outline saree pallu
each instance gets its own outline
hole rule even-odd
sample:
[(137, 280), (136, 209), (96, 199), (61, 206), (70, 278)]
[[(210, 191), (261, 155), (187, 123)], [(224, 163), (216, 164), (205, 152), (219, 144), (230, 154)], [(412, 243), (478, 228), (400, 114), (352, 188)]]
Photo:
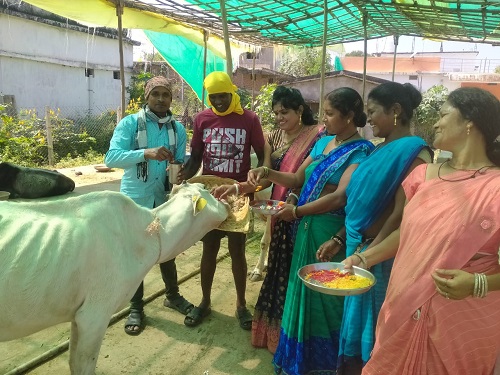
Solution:
[[(346, 208), (346, 256), (350, 256), (356, 251), (364, 251), (368, 245), (363, 243), (367, 240), (362, 234), (374, 223), (393, 199), (395, 194), (410, 166), (426, 144), (420, 137), (408, 136), (393, 141), (380, 148), (376, 149), (354, 172), (346, 192), (348, 198)], [(343, 369), (344, 363), (354, 359), (359, 359), (365, 364), (369, 359), (373, 348), (375, 337), (375, 327), (379, 311), (384, 300), (393, 261), (389, 260), (373, 266), (370, 270), (378, 280), (374, 287), (362, 295), (351, 296), (345, 297), (343, 319), (341, 329), (339, 347), (339, 369)]]
[[(500, 351), (500, 291), (489, 292), (485, 299), (468, 297), (461, 300), (449, 300), (438, 294), (431, 273), (434, 269), (460, 269), (470, 273), (481, 272), (492, 274), (500, 272), (498, 261), (498, 250), (500, 243), (500, 171), (489, 171), (473, 179), (451, 182), (434, 179), (425, 181), (426, 165), (416, 168), (404, 183), (405, 192), (409, 201), (405, 208), (400, 234), (400, 245), (395, 259), (386, 299), (378, 320), (376, 342), (372, 357), (363, 370), (363, 374), (406, 375), (423, 375), (468, 374), (491, 375)], [(445, 176), (447, 180), (465, 178), (472, 173), (460, 171)], [(477, 253), (481, 253), (481, 258), (470, 260)]]
[[(322, 294), (307, 288), (297, 276), (298, 270), (305, 265), (318, 262), (316, 258), (316, 250), (344, 225), (344, 215), (327, 213), (303, 217), (299, 223), (295, 243), (278, 346), (273, 361), (276, 373), (292, 375), (332, 375), (336, 373), (338, 337), (343, 307), (343, 297)], [(368, 154), (373, 146), (364, 140), (350, 142), (334, 150), (322, 160), (315, 160), (306, 170), (306, 181), (299, 199), (299, 205), (316, 200), (331, 175), (339, 178), (351, 162), (359, 163), (359, 159)], [(344, 259), (345, 254), (341, 251), (331, 261), (338, 262)]]
[[(287, 289), (293, 250), (294, 223), (272, 220), (271, 229), (271, 240), (269, 248), (267, 272), (261, 287), (253, 316), (251, 342), (253, 346), (266, 348), (274, 354), (278, 344), (281, 322)], [(313, 145), (320, 136), (321, 126), (307, 126), (290, 146), (280, 147), (272, 153), (271, 158), (273, 169), (283, 172), (295, 172), (302, 162), (308, 156)], [(271, 199), (285, 201), (289, 189), (275, 185), (272, 192)]]

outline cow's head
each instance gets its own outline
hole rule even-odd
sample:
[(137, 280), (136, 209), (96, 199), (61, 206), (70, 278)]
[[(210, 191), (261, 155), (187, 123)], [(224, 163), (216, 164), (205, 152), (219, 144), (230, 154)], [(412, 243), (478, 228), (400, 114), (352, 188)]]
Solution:
[(74, 190), (75, 184), (72, 179), (56, 171), (37, 168), (28, 168), (19, 166), (9, 163), (4, 162), (0, 164), (0, 190), (10, 191), (12, 198), (26, 198), (30, 199), (60, 195)]
[(159, 230), (161, 247), (160, 263), (173, 258), (202, 239), (205, 234), (212, 230), (217, 228), (228, 216), (230, 208), (227, 203), (217, 200), (205, 189), (203, 184), (183, 182), (182, 184), (174, 186), (167, 202), (154, 209), (153, 212), (159, 219), (160, 226)]

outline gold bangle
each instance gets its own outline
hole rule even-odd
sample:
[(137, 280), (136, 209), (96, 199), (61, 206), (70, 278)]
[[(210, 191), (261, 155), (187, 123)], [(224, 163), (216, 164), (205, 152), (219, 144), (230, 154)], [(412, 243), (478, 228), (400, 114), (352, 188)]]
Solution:
[(267, 178), (269, 175), (269, 168), (265, 166), (263, 166), (264, 173), (263, 174), (262, 178)]
[(369, 269), (367, 260), (365, 255), (361, 253), (354, 253), (353, 255), (358, 257), (361, 261), (363, 263), (364, 263), (366, 269)]

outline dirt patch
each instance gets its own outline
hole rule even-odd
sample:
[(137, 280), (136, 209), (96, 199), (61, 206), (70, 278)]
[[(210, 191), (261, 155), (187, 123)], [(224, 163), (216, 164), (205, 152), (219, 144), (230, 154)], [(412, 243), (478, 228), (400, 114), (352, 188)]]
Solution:
[[(217, 267), (212, 294), (212, 313), (199, 327), (189, 328), (183, 324), (184, 316), (163, 306), (163, 296), (154, 299), (146, 305), (147, 327), (141, 335), (134, 337), (126, 335), (123, 330), (124, 319), (119, 320), (108, 328), (101, 349), (96, 371), (97, 375), (133, 374), (138, 375), (176, 375), (269, 374), (273, 374), (272, 356), (266, 349), (254, 349), (250, 343), (250, 332), (241, 329), (234, 315), (236, 299), (230, 257), (223, 257)], [(66, 342), (69, 338), (69, 323), (64, 323), (18, 340), (0, 343), (0, 374), (19, 374), (27, 372), (14, 370), (34, 359)], [(76, 181), (76, 189), (62, 198), (102, 190), (119, 190), (119, 181), (124, 171), (98, 172), (92, 166), (58, 170)], [(192, 303), (197, 304), (201, 299), (200, 277), (198, 272), (201, 253), (201, 242), (182, 253), (177, 259), (181, 293)], [(28, 372), (37, 375), (56, 374), (69, 374), (68, 355), (67, 351)], [(260, 249), (259, 242), (265, 224), (257, 218), (255, 224), (255, 233), (248, 237), (252, 239), (247, 245), (247, 257), (249, 269), (256, 263)], [(164, 288), (158, 266), (154, 266), (145, 279), (145, 296), (152, 298)], [(262, 283), (247, 282), (247, 303), (252, 312)], [(227, 255), (227, 244), (224, 240), (219, 255)]]

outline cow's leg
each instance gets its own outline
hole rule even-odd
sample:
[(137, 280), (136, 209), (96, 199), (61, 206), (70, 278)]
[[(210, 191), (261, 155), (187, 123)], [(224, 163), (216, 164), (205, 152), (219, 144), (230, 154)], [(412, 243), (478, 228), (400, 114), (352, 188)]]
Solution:
[(72, 375), (94, 375), (97, 361), (101, 345), (112, 313), (105, 313), (101, 311), (95, 311), (95, 309), (87, 309), (83, 308), (77, 312), (71, 326), (70, 351), (70, 370)]
[(268, 252), (271, 239), (271, 219), (269, 215), (266, 221), (266, 225), (264, 231), (260, 244), (261, 250), (258, 262), (252, 272), (250, 272), (250, 281), (259, 281), (263, 279), (263, 273), (268, 263)]

